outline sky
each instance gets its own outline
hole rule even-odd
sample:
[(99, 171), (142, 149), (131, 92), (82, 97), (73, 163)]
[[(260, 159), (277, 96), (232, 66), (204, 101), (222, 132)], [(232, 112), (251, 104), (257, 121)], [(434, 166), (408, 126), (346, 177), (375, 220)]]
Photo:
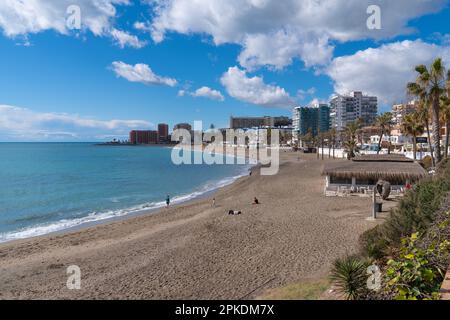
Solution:
[(227, 127), (231, 116), (291, 115), (293, 106), (307, 106), (317, 102), (327, 102), (332, 95), (358, 91), (378, 96), (380, 112), (388, 111), (392, 104), (408, 100), (405, 89), (406, 83), (415, 79), (414, 65), (429, 64), (437, 57), (442, 57), (446, 66), (450, 68), (450, 13), (449, 0), (219, 0), (29, 0), (2, 0), (0, 4), (0, 142), (22, 141), (106, 141), (115, 138), (126, 139), (131, 129), (154, 129), (158, 123), (168, 123), (172, 129), (175, 123), (201, 120), (205, 126)]

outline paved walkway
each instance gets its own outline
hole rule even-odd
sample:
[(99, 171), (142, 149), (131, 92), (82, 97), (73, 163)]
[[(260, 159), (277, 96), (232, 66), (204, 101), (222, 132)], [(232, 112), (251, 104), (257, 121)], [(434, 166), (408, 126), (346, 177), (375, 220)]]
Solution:
[(450, 300), (450, 266), (449, 268), (443, 282), (441, 289), (441, 300)]

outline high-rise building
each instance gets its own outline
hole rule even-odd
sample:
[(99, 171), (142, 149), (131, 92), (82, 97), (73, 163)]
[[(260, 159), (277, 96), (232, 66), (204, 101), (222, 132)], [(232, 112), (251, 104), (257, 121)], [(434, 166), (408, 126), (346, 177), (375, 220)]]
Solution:
[(393, 120), (394, 124), (398, 126), (402, 125), (404, 117), (409, 114), (413, 113), (418, 107), (418, 102), (416, 101), (412, 101), (405, 104), (396, 104), (392, 106)]
[(136, 145), (143, 144), (157, 144), (158, 142), (158, 132), (154, 130), (134, 130), (130, 132), (129, 136), (129, 140), (130, 144)]
[(264, 116), (262, 117), (230, 117), (230, 129), (237, 129), (260, 128), (277, 128), (286, 127), (290, 126), (292, 122), (290, 118), (285, 116), (272, 117), (268, 116)]
[(362, 125), (370, 125), (375, 122), (378, 110), (378, 101), (376, 96), (366, 96), (361, 93), (363, 92), (353, 92), (349, 95), (337, 95), (332, 98), (330, 102), (330, 109), (331, 125), (339, 131), (342, 131), (348, 123), (358, 120), (360, 120)]
[(329, 131), (331, 126), (330, 111), (328, 104), (320, 104), (315, 107), (318, 109), (318, 128), (319, 132), (325, 132)]
[(167, 124), (161, 123), (162, 124), (158, 124), (158, 139), (160, 143), (164, 143), (168, 141), (169, 135), (169, 127)]
[(330, 128), (330, 110), (327, 104), (319, 104), (309, 107), (297, 107), (293, 109), (293, 126), (294, 134), (297, 135), (297, 134), (304, 135), (310, 132), (314, 137), (320, 132), (327, 132)]

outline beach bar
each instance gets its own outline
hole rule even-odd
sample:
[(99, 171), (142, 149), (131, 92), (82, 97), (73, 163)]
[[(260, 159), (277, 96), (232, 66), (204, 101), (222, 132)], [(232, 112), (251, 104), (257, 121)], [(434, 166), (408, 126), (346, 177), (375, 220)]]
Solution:
[(346, 160), (340, 160), (327, 163), (324, 167), (322, 174), (325, 178), (325, 195), (330, 196), (365, 195), (369, 196), (373, 194), (373, 189), (379, 180), (388, 181), (391, 185), (392, 191), (392, 195), (402, 195), (407, 184), (411, 184), (422, 178), (427, 177), (427, 172), (423, 169), (421, 165), (408, 158), (403, 155), (395, 154), (390, 155), (363, 155), (355, 158), (350, 161)]

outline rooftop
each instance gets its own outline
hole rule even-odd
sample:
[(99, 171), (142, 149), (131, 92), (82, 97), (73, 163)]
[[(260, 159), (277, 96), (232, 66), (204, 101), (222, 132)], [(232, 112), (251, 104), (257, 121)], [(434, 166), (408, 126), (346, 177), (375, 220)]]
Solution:
[(342, 160), (330, 162), (325, 164), (322, 174), (332, 176), (339, 178), (348, 179), (354, 177), (358, 179), (371, 179), (376, 180), (381, 179), (392, 180), (396, 180), (400, 179), (404, 180), (408, 179), (414, 181), (426, 177), (428, 173), (419, 164), (408, 158), (402, 155), (365, 155), (354, 158), (352, 161)]

